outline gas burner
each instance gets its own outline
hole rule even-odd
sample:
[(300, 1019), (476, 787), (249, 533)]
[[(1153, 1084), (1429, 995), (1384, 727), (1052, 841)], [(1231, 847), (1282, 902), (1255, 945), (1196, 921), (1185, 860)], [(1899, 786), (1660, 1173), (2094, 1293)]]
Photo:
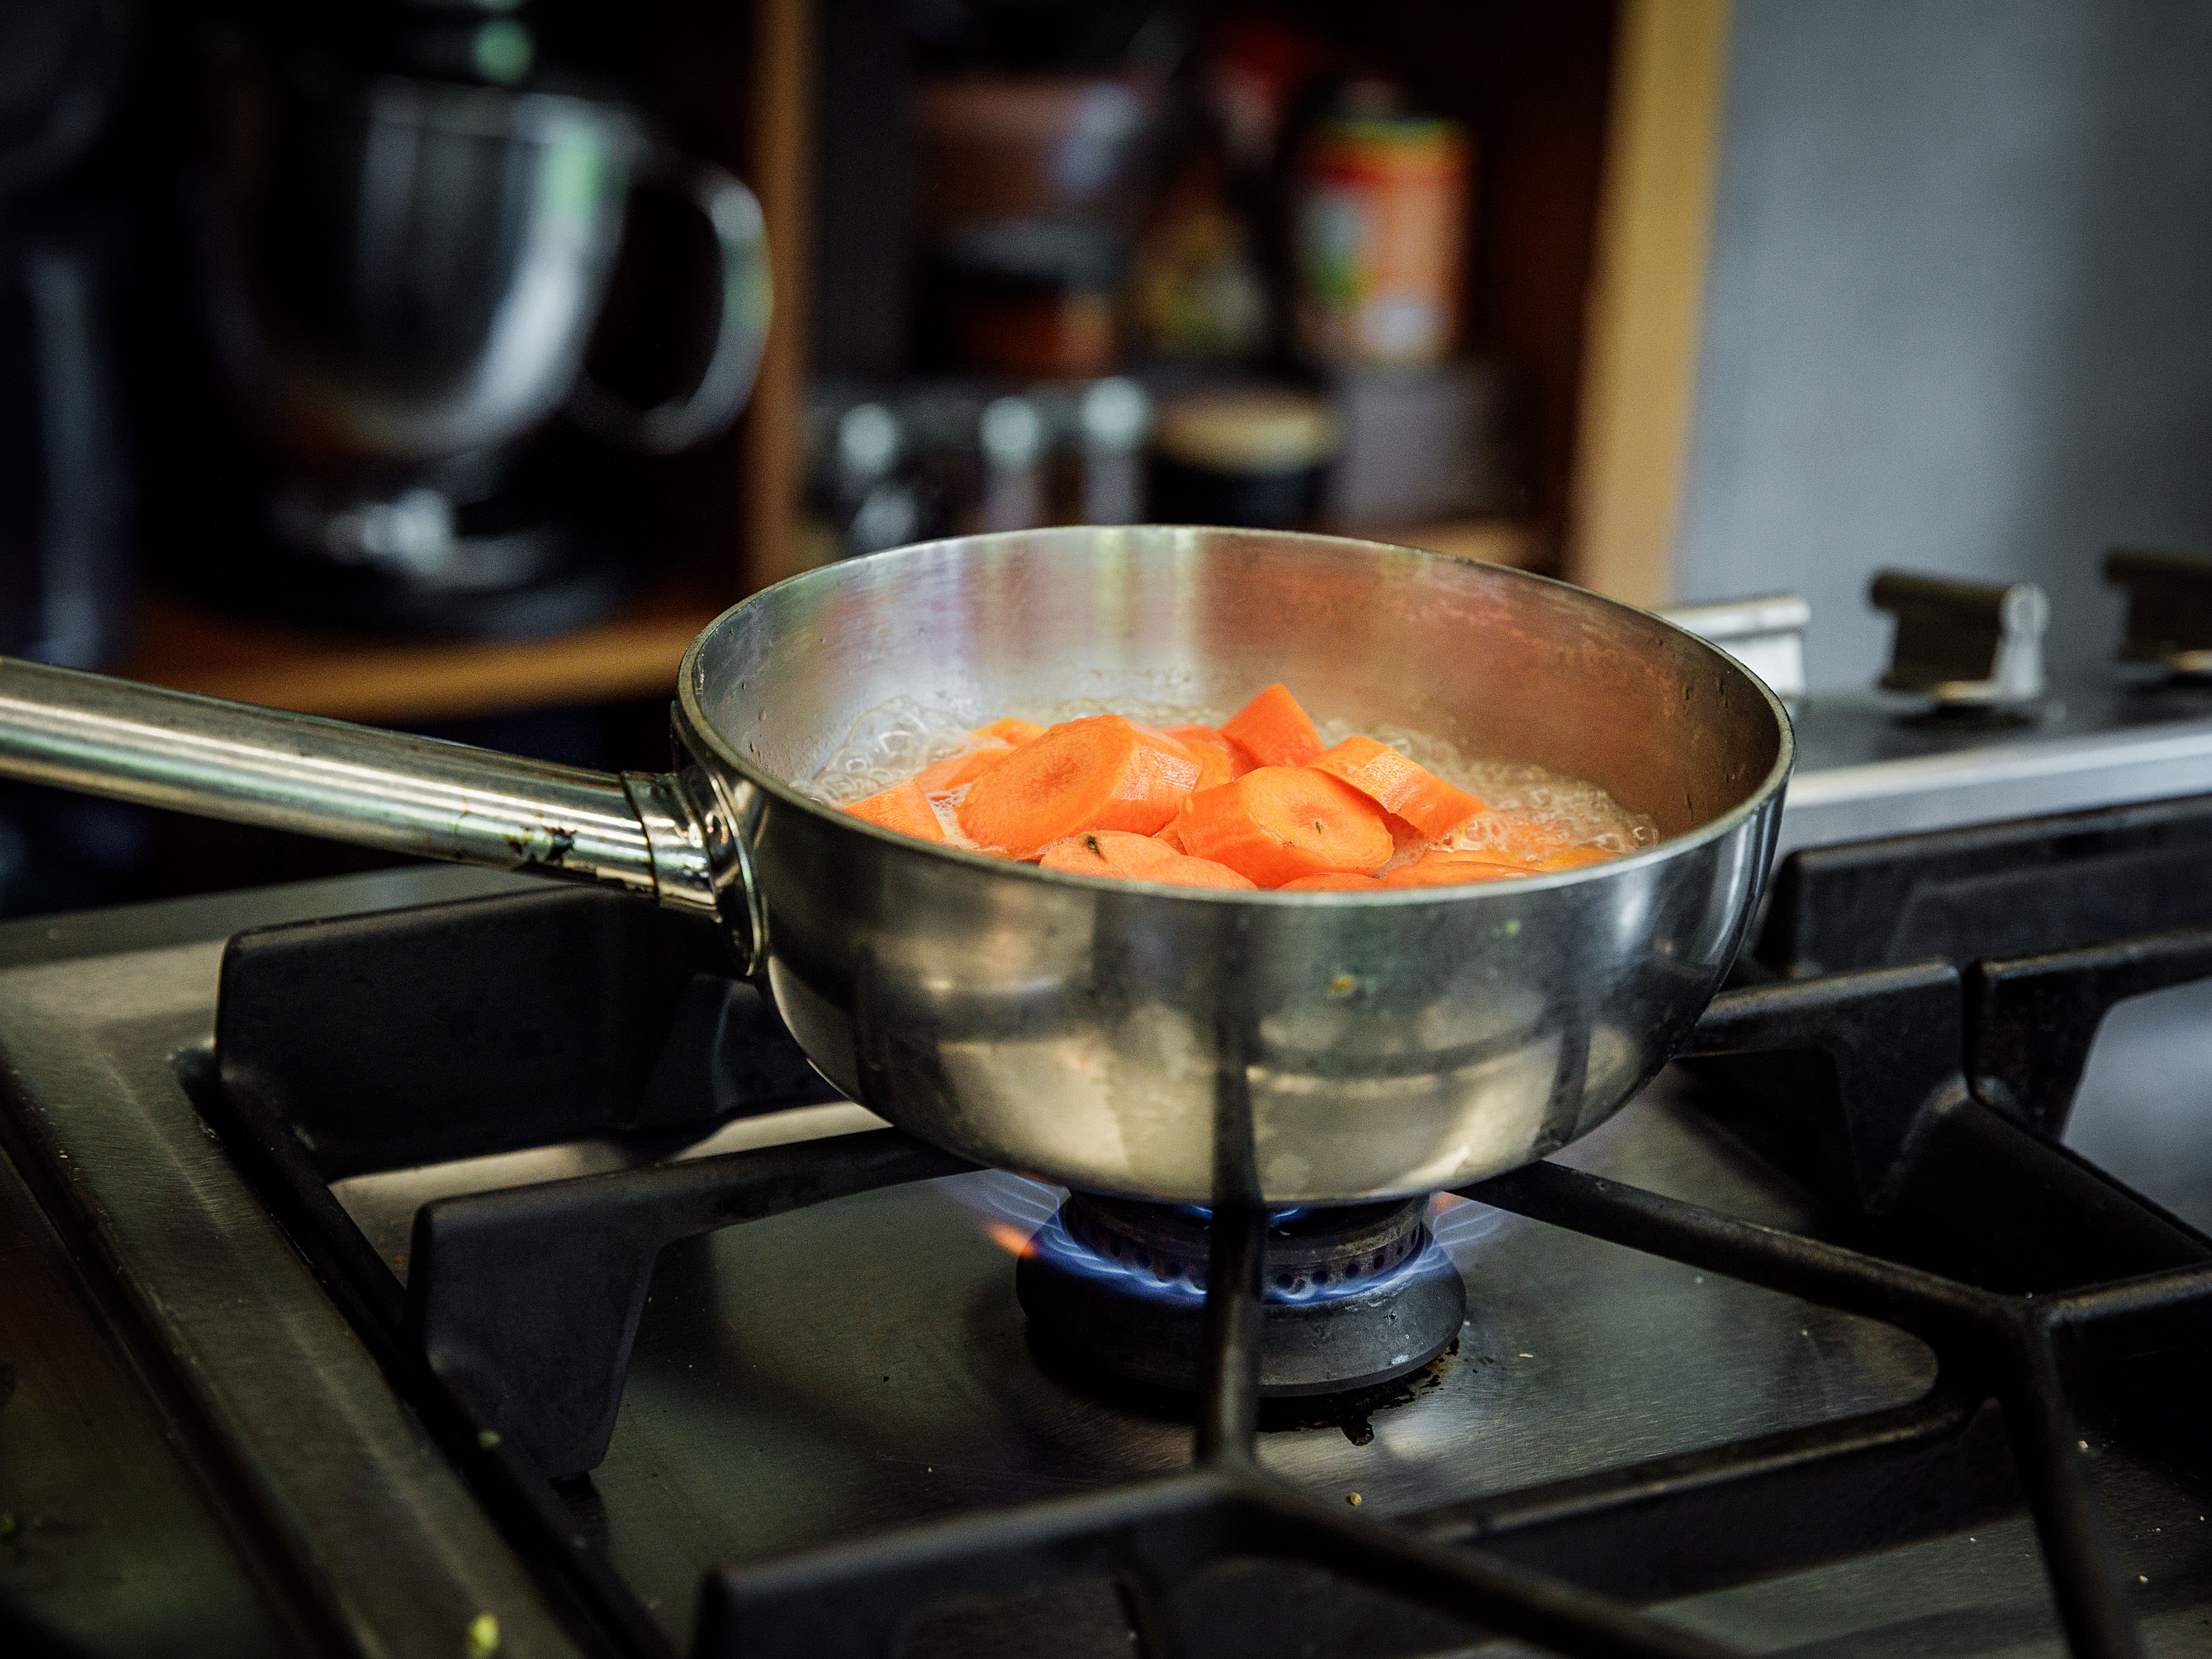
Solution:
[[(1439, 1356), (1457, 1336), (1466, 1314), (1463, 1281), (1426, 1226), (1425, 1199), (1351, 1206), (1286, 1210), (1274, 1215), (1267, 1234), (1260, 1391), (1262, 1398), (1306, 1398), (1371, 1388), (1413, 1372)], [(1211, 1244), (1207, 1212), (1195, 1207), (1156, 1205), (1073, 1194), (1035, 1237), (1017, 1266), (1016, 1291), (1035, 1331), (1051, 1346), (1123, 1380), (1177, 1391), (1194, 1389), (1199, 1375), (1205, 1283)]]

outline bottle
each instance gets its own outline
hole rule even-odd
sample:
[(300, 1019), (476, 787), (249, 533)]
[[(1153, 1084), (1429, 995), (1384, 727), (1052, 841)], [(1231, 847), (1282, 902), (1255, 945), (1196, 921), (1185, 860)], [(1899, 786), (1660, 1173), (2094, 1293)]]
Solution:
[(1086, 387), (1077, 404), (1075, 425), (1079, 476), (1079, 521), (1091, 525), (1134, 524), (1144, 518), (1143, 447), (1151, 422), (1151, 402), (1142, 387), (1130, 379), (1112, 376)]
[(842, 555), (851, 557), (902, 545), (918, 538), (922, 515), (915, 484), (896, 474), (906, 441), (898, 418), (883, 404), (866, 401), (846, 410), (837, 420), (835, 448), (835, 494)]
[(1290, 387), (1255, 386), (1218, 389), (1178, 398), (1164, 405), (1152, 440), (1151, 513), (1160, 522), (1291, 529), (1311, 523), (1316, 514), (1326, 470), (1340, 443), (1334, 411), (1326, 400)]
[(1398, 113), (1395, 92), (1372, 85), (1358, 88), (1311, 132), (1299, 159), (1294, 230), (1297, 296), (1294, 312), (1298, 346), (1307, 359), (1322, 365), (1427, 366), (1446, 360), (1458, 345), (1468, 252), (1472, 147), (1462, 128), (1448, 120)]
[(976, 528), (981, 532), (1030, 529), (1042, 523), (1046, 514), (1043, 466), (1047, 448), (1044, 422), (1034, 404), (1024, 397), (1008, 395), (994, 398), (983, 410), (976, 428), (982, 469)]

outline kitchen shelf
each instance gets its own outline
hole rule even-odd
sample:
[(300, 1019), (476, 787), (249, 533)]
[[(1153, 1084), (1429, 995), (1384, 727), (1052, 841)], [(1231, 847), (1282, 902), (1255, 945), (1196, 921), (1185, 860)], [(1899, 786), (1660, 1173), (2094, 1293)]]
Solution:
[[(432, 723), (550, 706), (578, 705), (672, 695), (683, 650), (722, 607), (694, 580), (664, 582), (604, 623), (560, 635), (528, 640), (398, 641), (333, 634), (227, 615), (173, 596), (152, 592), (143, 596), (138, 646), (119, 672), (129, 679), (325, 717), (402, 725)], [(1373, 531), (1372, 538), (1521, 568), (1540, 567), (1547, 551), (1539, 526), (1516, 520), (1472, 520)]]
[(526, 640), (399, 641), (331, 634), (225, 615), (171, 596), (150, 592), (142, 598), (139, 644), (119, 672), (127, 678), (164, 686), (323, 716), (400, 725), (430, 723), (551, 706), (580, 705), (671, 695), (683, 650), (721, 607), (693, 581), (672, 581), (647, 590), (608, 621), (566, 634)]
[[(1502, 4), (1463, 8), (1400, 0), (1352, 16), (1312, 2), (1291, 7), (1356, 53), (1405, 70), (1427, 95), (1480, 118), (1488, 136), (1472, 301), (1490, 343), (1522, 367), (1533, 406), (1529, 516), (1379, 527), (1352, 533), (1579, 580), (1647, 599), (1661, 590), (1678, 498), (1726, 7), (1723, 0), (1588, 1), (1546, 22)], [(157, 593), (143, 598), (141, 645), (121, 672), (143, 681), (323, 715), (404, 725), (668, 695), (684, 645), (727, 603), (818, 558), (799, 507), (799, 441), (807, 361), (818, 133), (836, 112), (815, 109), (823, 10), (818, 0), (757, 0), (739, 12), (714, 15), (672, 48), (667, 92), (687, 143), (746, 176), (767, 212), (779, 300), (763, 371), (739, 428), (674, 474), (688, 578), (649, 590), (606, 623), (535, 641), (392, 642), (246, 621)], [(1664, 337), (1663, 362), (1623, 347)], [(1660, 295), (1638, 311), (1623, 296)]]

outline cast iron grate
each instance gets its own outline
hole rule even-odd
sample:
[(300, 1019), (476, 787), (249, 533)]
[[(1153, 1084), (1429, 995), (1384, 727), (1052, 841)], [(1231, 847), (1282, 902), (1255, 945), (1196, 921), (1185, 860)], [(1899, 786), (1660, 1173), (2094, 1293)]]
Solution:
[[(1226, 1205), (1214, 1237), (1194, 1468), (1174, 1477), (715, 1571), (702, 1596), (695, 1656), (896, 1652), (927, 1607), (1103, 1575), (1115, 1581), (1142, 1653), (1186, 1652), (1168, 1604), (1177, 1585), (1218, 1563), (1253, 1557), (1310, 1563), (1490, 1632), (1565, 1654), (1712, 1654), (1713, 1644), (1641, 1615), (1634, 1606), (1867, 1553), (2030, 1509), (2073, 1650), (2102, 1658), (2142, 1651), (2124, 1578), (2077, 1449), (2076, 1397), (2119, 1381), (2155, 1402), (2146, 1424), (2203, 1425), (2146, 1356), (2185, 1353), (2212, 1338), (2212, 1243), (2051, 1142), (2066, 1105), (2056, 1085), (2114, 1000), (2212, 971), (2212, 932), (2002, 962), (1883, 969), (1730, 992), (1716, 1002), (1692, 1044), (1727, 1085), (1712, 1095), (1718, 1114), (1833, 1206), (1846, 1243), (1784, 1233), (1547, 1164), (1463, 1190), (1485, 1203), (1900, 1327), (1936, 1350), (1940, 1382), (1912, 1406), (1376, 1522), (1318, 1504), (1257, 1472), (1254, 1367), (1264, 1213)], [(580, 1623), (626, 1652), (666, 1654), (659, 1627), (575, 1522), (554, 1480), (592, 1468), (605, 1450), (654, 1255), (671, 1240), (868, 1189), (962, 1170), (962, 1162), (890, 1130), (441, 1200), (421, 1209), (404, 1289), (330, 1192), (337, 1176), (608, 1132), (641, 1134), (824, 1096), (751, 993), (714, 975), (711, 938), (629, 900), (552, 891), (240, 935), (227, 957), (218, 1026), (219, 1085), (198, 1091), (207, 1109), (395, 1377), (463, 1462)], [(499, 1068), (548, 1041), (549, 1023), (582, 1033), (521, 1092)], [(400, 1077), (327, 1063), (367, 1028), (389, 1039)], [(1219, 1113), (1224, 1190), (1238, 1190), (1244, 1104), (1225, 1088)], [(397, 1086), (419, 1094), (395, 1117)]]
[(2174, 928), (2212, 926), (2212, 885), (2202, 878), (2212, 852), (2212, 796), (2194, 796), (1814, 848), (1790, 855), (1776, 873), (1771, 902), (1753, 959), (1774, 972), (1801, 977), (1942, 958), (1959, 963), (2083, 946)]

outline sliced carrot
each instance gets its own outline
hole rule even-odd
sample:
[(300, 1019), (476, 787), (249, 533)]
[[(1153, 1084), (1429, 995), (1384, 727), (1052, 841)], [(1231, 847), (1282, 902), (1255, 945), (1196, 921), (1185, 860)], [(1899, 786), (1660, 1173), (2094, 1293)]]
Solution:
[(944, 793), (964, 786), (1012, 754), (1012, 745), (994, 740), (985, 746), (967, 750), (927, 766), (915, 776), (927, 793)]
[(973, 782), (957, 811), (961, 828), (976, 843), (1024, 854), (1087, 830), (1121, 830), (1149, 836), (1172, 819), (1200, 777), (1200, 767), (1180, 745), (1116, 715), (1103, 715), (1066, 722), (1052, 727)]
[(1139, 726), (1139, 729), (1176, 746), (1200, 768), (1196, 788), (1209, 787), (1232, 781), (1235, 770), (1227, 744), (1219, 740), (1211, 744), (1181, 736), (1174, 732)]
[(1042, 868), (1170, 884), (1225, 889), (1253, 889), (1255, 883), (1224, 865), (1181, 854), (1155, 837), (1110, 830), (1094, 830), (1062, 839), (1046, 848), (1039, 862)]
[(1346, 782), (1428, 837), (1442, 836), (1482, 809), (1484, 803), (1374, 738), (1355, 735), (1318, 756), (1310, 764)]
[(1034, 722), (1013, 717), (1006, 717), (976, 729), (970, 737), (979, 739), (995, 738), (1012, 746), (1019, 746), (1043, 735), (1045, 728)]
[(1424, 834), (1407, 820), (1395, 813), (1386, 812), (1385, 818), (1393, 836), (1395, 850), (1401, 854), (1412, 848), (1419, 854), (1433, 849), (1436, 839)]
[(1485, 810), (1459, 826), (1452, 835), (1455, 846), (1449, 850), (1533, 866), (1541, 860), (1567, 848), (1567, 837), (1545, 825), (1510, 811)]
[(1530, 873), (1526, 866), (1449, 852), (1436, 852), (1388, 872), (1382, 878), (1382, 885), (1392, 888), (1447, 885), (1523, 878)]
[(909, 779), (897, 786), (848, 806), (845, 811), (866, 821), (922, 840), (942, 842), (947, 838), (927, 794), (917, 780)]
[[(1209, 755), (1218, 755), (1226, 775), (1212, 781), (1231, 781), (1253, 769), (1255, 763), (1249, 755), (1212, 726), (1201, 725), (1184, 725), (1164, 728), (1166, 734), (1177, 739), (1205, 764)], [(1213, 787), (1211, 781), (1201, 787)]]
[(1216, 862), (1188, 855), (1178, 859), (1176, 864), (1145, 878), (1169, 884), (1230, 890), (1254, 890), (1257, 884), (1239, 872)]
[(1608, 860), (1615, 855), (1598, 848), (1576, 845), (1547, 855), (1536, 860), (1534, 867), (1543, 872), (1553, 872), (1576, 868)]
[(1322, 753), (1324, 747), (1310, 719), (1284, 685), (1279, 683), (1267, 687), (1219, 727), (1220, 733), (1249, 752), (1259, 766), (1267, 767), (1303, 767)]
[(1237, 781), (1190, 795), (1176, 823), (1177, 840), (1187, 854), (1226, 865), (1265, 887), (1325, 872), (1371, 870), (1392, 856), (1393, 840), (1380, 808), (1338, 779), (1305, 768), (1262, 767)]
[(1148, 872), (1169, 865), (1183, 855), (1154, 836), (1139, 836), (1127, 831), (1092, 830), (1060, 839), (1045, 848), (1039, 860), (1042, 867), (1097, 875), (1114, 875), (1142, 879)]
[(1372, 876), (1356, 872), (1327, 872), (1299, 878), (1283, 884), (1278, 891), (1322, 890), (1376, 891), (1382, 890), (1384, 883)]

